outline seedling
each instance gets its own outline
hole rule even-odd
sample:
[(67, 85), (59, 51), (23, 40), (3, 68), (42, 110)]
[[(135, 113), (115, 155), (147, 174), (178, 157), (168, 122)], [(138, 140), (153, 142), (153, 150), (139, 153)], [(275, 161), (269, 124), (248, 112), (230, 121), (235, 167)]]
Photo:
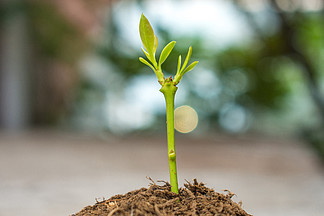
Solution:
[(184, 62), (181, 67), (181, 55), (179, 55), (177, 69), (176, 74), (173, 79), (172, 76), (165, 78), (161, 66), (165, 61), (174, 47), (176, 42), (172, 41), (165, 46), (160, 54), (158, 62), (156, 60), (156, 52), (158, 44), (158, 39), (154, 32), (152, 27), (147, 18), (142, 14), (141, 17), (139, 27), (140, 36), (144, 47), (142, 50), (147, 58), (147, 60), (141, 57), (138, 59), (143, 63), (148, 66), (153, 70), (157, 77), (159, 82), (162, 86), (160, 90), (163, 94), (165, 99), (166, 105), (167, 130), (168, 152), (168, 156), (170, 179), (171, 191), (178, 194), (178, 182), (177, 178), (176, 157), (175, 147), (174, 130), (174, 102), (175, 94), (177, 90), (177, 85), (180, 81), (185, 73), (189, 72), (197, 65), (198, 61), (194, 61), (188, 67), (187, 65), (191, 56), (192, 52), (192, 47), (190, 46), (186, 57)]

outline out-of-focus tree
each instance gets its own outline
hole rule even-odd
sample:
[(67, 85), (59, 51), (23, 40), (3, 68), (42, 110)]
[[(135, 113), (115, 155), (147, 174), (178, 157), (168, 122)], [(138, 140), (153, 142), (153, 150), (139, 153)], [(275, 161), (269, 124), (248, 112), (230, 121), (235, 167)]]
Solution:
[[(78, 84), (79, 76), (77, 72), (80, 58), (89, 47), (92, 37), (98, 36), (102, 27), (102, 13), (105, 12), (100, 10), (104, 4), (106, 9), (111, 6), (111, 0), (89, 1), (85, 0), (79, 1), (66, 1), (60, 0), (56, 1), (44, 0), (11, 0), (0, 2), (0, 21), (1, 26), (9, 26), (6, 28), (1, 28), (1, 30), (11, 28), (11, 25), (15, 25), (15, 20), (17, 16), (21, 17), (24, 26), (27, 44), (17, 48), (24, 52), (28, 52), (28, 62), (22, 73), (26, 74), (28, 86), (31, 86), (28, 97), (30, 107), (25, 110), (22, 109), (18, 112), (28, 112), (30, 124), (35, 125), (42, 125), (55, 124), (61, 120), (67, 113), (72, 103)], [(16, 97), (9, 92), (5, 97)], [(1, 49), (4, 54), (10, 50), (4, 50), (2, 45)], [(17, 43), (12, 45), (16, 47), (21, 43)], [(0, 38), (5, 33), (1, 31)], [(13, 84), (7, 83), (8, 87)], [(2, 101), (9, 101), (6, 98)], [(3, 70), (3, 74), (7, 73)]]
[[(239, 10), (246, 15), (246, 19), (253, 30), (255, 39), (254, 44), (260, 48), (262, 54), (257, 57), (261, 60), (265, 58), (279, 58), (286, 57), (299, 68), (295, 71), (302, 73), (305, 83), (314, 102), (318, 109), (319, 116), (322, 118), (322, 122), (324, 125), (324, 97), (321, 91), (320, 86), (321, 72), (324, 66), (322, 62), (324, 45), (324, 23), (323, 18), (324, 10), (319, 1), (311, 1), (307, 4), (314, 4), (314, 7), (318, 6), (320, 10), (313, 12), (306, 12), (303, 3), (304, 1), (298, 1), (292, 0), (288, 1), (276, 0), (269, 0), (263, 4), (269, 5), (270, 18), (275, 20), (276, 29), (275, 32), (269, 32), (267, 27), (261, 27), (257, 24), (256, 17), (244, 7), (249, 1), (235, 1)], [(269, 63), (264, 70), (272, 66)]]
[[(323, 54), (324, 50), (324, 1), (319, 1), (273, 0), (261, 1), (265, 8), (263, 16), (267, 17), (267, 21), (262, 24), (259, 23), (260, 15), (251, 11), (251, 6), (256, 3), (255, 1), (241, 0), (236, 0), (235, 4), (238, 10), (245, 15), (246, 19), (253, 31), (253, 41), (239, 54), (235, 53), (243, 58), (238, 62), (234, 60), (226, 68), (225, 72), (228, 67), (235, 67), (246, 68), (246, 73), (253, 73), (252, 81), (256, 77), (260, 77), (257, 83), (253, 82), (248, 91), (247, 96), (252, 97), (254, 101), (260, 101), (270, 109), (278, 100), (269, 100), (269, 94), (273, 96), (276, 94), (283, 96), (284, 91), (289, 85), (292, 80), (285, 78), (289, 70), (300, 75), (302, 83), (308, 91), (309, 96), (316, 110), (314, 114), (319, 118), (318, 124), (309, 129), (302, 125), (296, 125), (296, 129), (301, 129), (305, 138), (312, 143), (324, 159), (324, 139), (322, 131), (324, 130), (324, 105), (323, 82), (324, 58)], [(300, 109), (296, 106), (290, 106), (290, 109)], [(255, 55), (251, 58), (251, 49)], [(225, 64), (220, 57), (220, 64)], [(233, 52), (231, 56), (236, 55)]]
[(33, 119), (35, 124), (53, 124), (60, 120), (66, 112), (71, 102), (73, 95), (73, 91), (77, 83), (78, 77), (76, 73), (77, 64), (86, 42), (85, 34), (75, 25), (61, 14), (56, 6), (49, 2), (39, 1), (30, 1), (26, 7), (26, 11), (29, 23), (33, 53), (33, 61), (36, 67), (32, 67), (34, 80), (34, 89), (35, 97), (33, 97), (34, 111)]

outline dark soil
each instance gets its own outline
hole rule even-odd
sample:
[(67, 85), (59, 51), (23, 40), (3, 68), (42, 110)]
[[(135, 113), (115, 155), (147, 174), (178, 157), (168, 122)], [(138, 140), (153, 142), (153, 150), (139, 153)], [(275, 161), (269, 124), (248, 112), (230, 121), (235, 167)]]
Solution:
[(165, 181), (163, 186), (159, 186), (153, 182), (149, 188), (142, 188), (138, 190), (132, 191), (124, 195), (117, 195), (110, 198), (110, 199), (95, 203), (95, 205), (86, 207), (78, 213), (71, 215), (74, 216), (102, 216), (131, 215), (135, 216), (150, 215), (215, 215), (220, 216), (224, 215), (229, 216), (248, 216), (250, 215), (243, 210), (240, 205), (230, 199), (235, 195), (229, 191), (225, 194), (218, 193), (211, 189), (206, 187), (203, 183), (198, 183), (196, 178), (191, 185), (188, 181), (184, 188), (180, 188), (179, 195), (171, 192), (171, 185)]

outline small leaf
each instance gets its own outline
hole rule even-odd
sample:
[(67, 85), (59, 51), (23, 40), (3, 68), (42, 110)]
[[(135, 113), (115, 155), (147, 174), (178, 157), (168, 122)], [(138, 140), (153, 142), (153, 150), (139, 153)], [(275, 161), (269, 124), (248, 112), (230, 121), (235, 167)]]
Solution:
[(155, 68), (148, 62), (143, 58), (141, 57), (139, 57), (139, 61), (140, 61), (151, 68), (155, 73)]
[(157, 49), (158, 43), (158, 37), (157, 39), (156, 35), (154, 35), (154, 44), (153, 53), (155, 53)]
[(150, 61), (150, 55), (144, 50), (146, 49), (141, 48), (143, 52)]
[(181, 55), (179, 55), (178, 62), (177, 71), (175, 76), (174, 77), (173, 81), (177, 84), (178, 84), (182, 77), (181, 72), (180, 74), (181, 59)]
[(180, 70), (181, 62), (181, 55), (179, 55), (178, 62), (176, 75), (179, 74)]
[(198, 63), (198, 61), (195, 61), (189, 65), (181, 74), (182, 74), (182, 76), (187, 72), (191, 71)]
[(145, 54), (148, 59), (149, 61), (150, 59), (150, 61), (154, 66), (156, 64), (156, 60), (155, 60), (154, 56), (153, 56), (148, 53), (142, 48), (143, 53)]
[(161, 53), (159, 60), (159, 66), (163, 65), (162, 64), (167, 58), (174, 47), (176, 42), (174, 41), (171, 42), (165, 46)]
[[(155, 45), (155, 39), (156, 37), (154, 33), (153, 29), (148, 20), (142, 13), (139, 26), (139, 30), (141, 39), (145, 49), (150, 55), (153, 55), (154, 52), (153, 52)], [(157, 42), (156, 43), (157, 45)]]
[(188, 63), (192, 53), (192, 47), (190, 46), (185, 60), (183, 66), (181, 68), (180, 72), (181, 74), (183, 70), (184, 70)]

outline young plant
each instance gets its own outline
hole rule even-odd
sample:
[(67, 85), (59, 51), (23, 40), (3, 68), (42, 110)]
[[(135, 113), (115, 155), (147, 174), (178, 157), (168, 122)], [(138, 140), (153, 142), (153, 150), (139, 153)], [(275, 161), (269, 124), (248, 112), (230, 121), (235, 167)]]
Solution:
[(153, 70), (157, 77), (159, 82), (162, 86), (160, 90), (163, 94), (165, 98), (166, 104), (167, 131), (168, 149), (168, 156), (170, 177), (171, 191), (178, 194), (178, 182), (177, 178), (176, 157), (175, 147), (174, 130), (174, 102), (175, 94), (177, 90), (177, 85), (180, 81), (185, 73), (189, 72), (197, 65), (198, 61), (194, 61), (188, 67), (187, 65), (191, 56), (192, 52), (192, 47), (190, 46), (186, 57), (184, 62), (181, 67), (181, 55), (179, 55), (177, 69), (176, 74), (173, 79), (172, 77), (165, 78), (161, 68), (161, 66), (165, 61), (174, 47), (176, 42), (172, 41), (165, 46), (162, 51), (159, 57), (158, 62), (156, 60), (156, 52), (158, 44), (158, 39), (154, 32), (152, 27), (147, 19), (142, 13), (141, 17), (139, 27), (140, 36), (144, 47), (142, 50), (147, 58), (147, 60), (141, 57), (138, 59), (143, 63), (148, 66)]

